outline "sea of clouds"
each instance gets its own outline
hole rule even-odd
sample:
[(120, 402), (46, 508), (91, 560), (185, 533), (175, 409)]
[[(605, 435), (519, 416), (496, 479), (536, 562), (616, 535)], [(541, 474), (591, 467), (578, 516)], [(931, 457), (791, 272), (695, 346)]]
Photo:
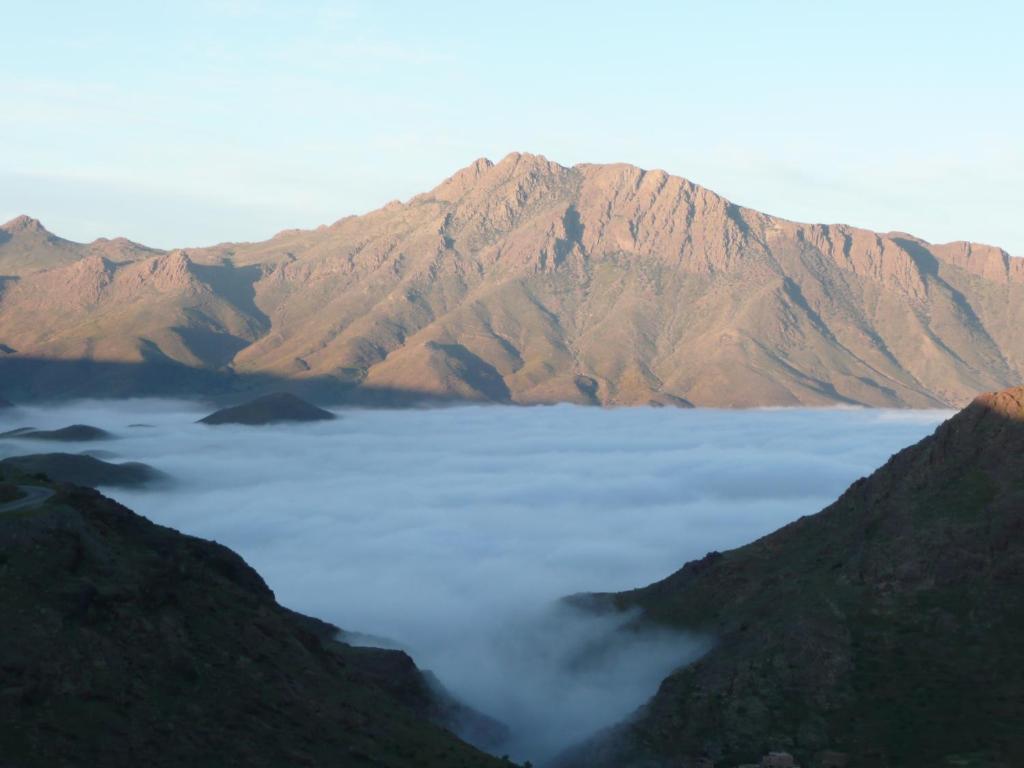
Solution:
[(948, 412), (845, 409), (780, 409), (733, 411), (638, 408), (606, 410), (565, 405), (527, 408), (487, 406), (415, 410), (342, 410), (336, 422), (262, 427), (208, 426), (193, 423), (211, 409), (190, 402), (131, 400), (26, 408), (0, 415), (0, 429), (29, 425), (48, 429), (82, 422), (114, 431), (120, 439), (99, 446), (0, 441), (0, 455), (61, 450), (110, 449), (121, 459), (147, 462), (175, 478), (173, 487), (139, 491), (104, 489), (113, 497), (157, 522), (229, 545), (259, 571), (284, 605), (405, 648), (462, 700), (509, 725), (511, 737), (499, 750), (536, 763), (636, 710), (671, 670), (706, 651), (708, 639), (660, 631), (602, 643), (623, 619), (587, 616), (556, 605), (558, 598), (575, 592), (623, 590), (658, 580), (706, 552), (738, 546), (827, 505), (853, 481), (883, 463), (892, 453), (930, 433)]

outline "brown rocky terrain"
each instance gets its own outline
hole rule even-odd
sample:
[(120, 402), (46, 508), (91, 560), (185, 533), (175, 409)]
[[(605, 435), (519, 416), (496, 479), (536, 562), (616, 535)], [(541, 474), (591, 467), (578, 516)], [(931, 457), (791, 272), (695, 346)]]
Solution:
[(743, 208), (683, 178), (627, 165), (560, 166), (539, 156), (515, 153), (494, 164), (481, 158), (425, 194), (309, 231), (289, 230), (265, 241), (159, 253), (122, 240), (69, 244), (24, 217), (4, 225), (0, 245), (0, 370), (8, 372), (11, 396), (212, 392), (309, 387), (341, 399), (438, 398), (523, 403), (562, 401), (610, 404), (660, 403), (729, 406), (858, 403), (881, 406), (963, 405), (976, 391), (1016, 385), (1024, 373), (1024, 261), (994, 247), (965, 242), (935, 245), (903, 233), (877, 233), (844, 225), (801, 224)]
[(30, 274), (45, 269), (71, 264), (91, 255), (99, 256), (116, 263), (129, 262), (157, 255), (161, 252), (122, 238), (112, 239), (100, 238), (86, 245), (66, 240), (47, 231), (39, 221), (26, 216), (19, 216), (0, 227), (0, 275), (11, 276)]
[(350, 646), (337, 640), (338, 628), (280, 607), (267, 585), (240, 557), (222, 546), (157, 526), (92, 490), (49, 484), (4, 466), (0, 500), (43, 484), (37, 505), (0, 510), (0, 742), (0, 763), (6, 766), (228, 766), (508, 766), (457, 739), (446, 727), (471, 721), (480, 732), (495, 724), (452, 700), (402, 652)]
[(698, 766), (705, 757), (721, 768), (755, 762), (771, 749), (791, 752), (803, 766), (1007, 768), (1024, 764), (1024, 563), (1024, 387), (981, 396), (923, 441), (898, 453), (868, 478), (856, 481), (833, 505), (744, 547), (691, 562), (664, 580), (633, 592), (573, 598), (594, 608), (640, 610), (640, 621), (670, 625), (711, 636), (715, 644), (703, 658), (671, 675), (635, 717), (565, 756), (564, 766)]

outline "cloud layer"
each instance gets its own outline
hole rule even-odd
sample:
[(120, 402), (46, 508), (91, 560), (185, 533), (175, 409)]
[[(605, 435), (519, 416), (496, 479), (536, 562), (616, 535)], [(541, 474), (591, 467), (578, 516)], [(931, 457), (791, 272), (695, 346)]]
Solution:
[[(210, 427), (193, 423), (207, 411), (196, 405), (159, 400), (112, 403), (87, 402), (0, 415), (0, 425), (50, 427), (84, 422), (112, 430), (122, 439), (104, 445), (125, 460), (146, 461), (179, 481), (171, 491), (110, 491), (110, 495), (157, 522), (224, 543), (239, 552), (264, 576), (283, 604), (353, 630), (391, 639), (406, 648), (460, 698), (510, 725), (513, 740), (504, 748), (516, 759), (542, 760), (595, 730), (622, 718), (646, 700), (669, 670), (703, 652), (705, 640), (666, 633), (595, 647), (617, 623), (552, 607), (559, 596), (581, 591), (608, 591), (636, 587), (668, 575), (688, 560), (745, 543), (830, 502), (853, 480), (870, 472), (892, 453), (929, 433), (948, 413), (847, 410), (713, 410), (467, 407), (403, 411), (345, 411), (337, 422), (264, 428)], [(32, 452), (31, 445), (0, 441), (0, 455)]]

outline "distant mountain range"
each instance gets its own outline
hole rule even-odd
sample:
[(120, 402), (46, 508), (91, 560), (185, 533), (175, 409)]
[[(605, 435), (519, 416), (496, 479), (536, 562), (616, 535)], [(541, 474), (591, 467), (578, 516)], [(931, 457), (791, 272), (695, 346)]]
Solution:
[(662, 581), (627, 593), (574, 598), (582, 604), (639, 611), (643, 620), (703, 633), (715, 639), (711, 652), (671, 675), (636, 716), (567, 755), (561, 768), (637, 768), (656, 765), (695, 766), (750, 764), (771, 750), (786, 750), (810, 768), (856, 768), (863, 766), (1002, 768), (1024, 765), (1024, 642), (1024, 387), (983, 395), (921, 442), (898, 453), (869, 477), (858, 480), (832, 505), (744, 547), (695, 560)]
[(296, 388), (339, 400), (397, 401), (425, 397), (522, 403), (681, 404), (723, 407), (843, 403), (913, 407), (963, 405), (977, 392), (1024, 382), (1024, 262), (995, 247), (962, 242), (936, 246), (907, 234), (791, 222), (744, 208), (680, 177), (620, 164), (564, 167), (539, 156), (516, 153), (496, 163), (480, 159), (423, 195), (310, 231), (287, 230), (262, 243), (238, 243), (163, 252), (120, 239), (79, 244), (60, 239), (26, 216), (6, 223), (0, 233), (0, 370), (8, 397), (116, 394), (183, 394)]

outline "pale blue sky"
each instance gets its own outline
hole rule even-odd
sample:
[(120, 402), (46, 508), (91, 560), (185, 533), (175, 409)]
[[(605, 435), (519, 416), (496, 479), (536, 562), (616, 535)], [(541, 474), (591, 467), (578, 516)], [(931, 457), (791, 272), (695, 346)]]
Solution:
[(973, 238), (1024, 256), (1024, 71), (1020, 38), (1024, 12), (1019, 2), (821, 2), (730, 0), (695, 2), (270, 2), (0, 2), (4, 41), (0, 49), (0, 221), (27, 212), (72, 240), (122, 234), (156, 246), (197, 245), (232, 239), (262, 239), (285, 227), (312, 227), (424, 191), (475, 158), (530, 150), (562, 163), (623, 161), (680, 174), (746, 205), (798, 220), (850, 223), (881, 230), (902, 229), (934, 241)]

